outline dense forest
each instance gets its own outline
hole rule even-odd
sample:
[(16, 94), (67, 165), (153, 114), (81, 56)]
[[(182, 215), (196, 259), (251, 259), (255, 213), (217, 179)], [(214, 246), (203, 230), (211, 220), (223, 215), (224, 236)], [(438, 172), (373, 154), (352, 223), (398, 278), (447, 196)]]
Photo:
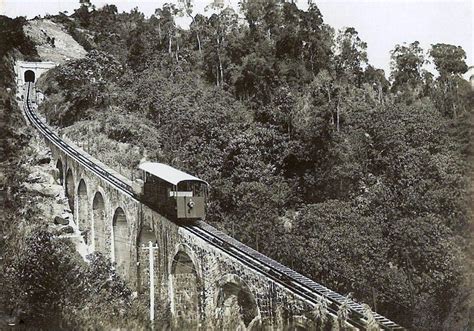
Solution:
[[(113, 4), (97, 9), (87, 0), (71, 15), (61, 14), (50, 18), (65, 25), (72, 36), (89, 51), (86, 58), (69, 62), (50, 71), (39, 84), (48, 98), (41, 108), (51, 123), (60, 127), (69, 136), (86, 143), (91, 153), (131, 176), (142, 158), (164, 162), (203, 178), (211, 184), (207, 221), (254, 248), (337, 291), (369, 304), (376, 310), (406, 327), (418, 330), (451, 330), (472, 329), (471, 315), (471, 196), (470, 192), (473, 91), (461, 75), (467, 71), (465, 51), (459, 46), (439, 43), (424, 51), (417, 40), (393, 46), (390, 78), (369, 63), (366, 44), (352, 27), (336, 30), (326, 24), (316, 4), (312, 3), (307, 10), (301, 10), (292, 2), (276, 0), (240, 1), (239, 14), (230, 8), (213, 8), (215, 13), (208, 17), (193, 12), (192, 1), (184, 0), (175, 5), (166, 4), (147, 19), (138, 9), (121, 14)], [(191, 17), (190, 29), (180, 28), (175, 21), (182, 16)], [(437, 68), (435, 75), (423, 69), (428, 60)]]

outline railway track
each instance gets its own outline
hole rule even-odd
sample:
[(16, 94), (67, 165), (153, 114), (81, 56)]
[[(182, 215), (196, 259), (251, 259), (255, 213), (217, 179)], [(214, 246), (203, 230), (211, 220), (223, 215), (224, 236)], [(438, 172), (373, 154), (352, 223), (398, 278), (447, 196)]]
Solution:
[[(321, 285), (243, 244), (202, 221), (198, 221), (194, 224), (181, 226), (186, 230), (205, 241), (212, 246), (218, 248), (248, 267), (266, 276), (305, 300), (314, 304), (320, 303), (322, 296), (326, 301), (328, 311), (336, 315), (340, 307), (344, 305), (349, 309), (348, 323), (362, 330), (367, 329), (367, 320), (362, 305), (348, 298)], [(30, 94), (32, 90), (32, 83), (27, 83), (27, 97), (24, 106), (24, 112), (31, 124), (37, 128), (45, 138), (78, 162), (95, 174), (135, 200), (141, 201), (135, 193), (130, 185), (96, 163), (90, 160), (77, 150), (63, 140), (44, 123), (33, 110)], [(381, 315), (374, 313), (374, 318), (382, 330), (406, 330), (394, 322)]]

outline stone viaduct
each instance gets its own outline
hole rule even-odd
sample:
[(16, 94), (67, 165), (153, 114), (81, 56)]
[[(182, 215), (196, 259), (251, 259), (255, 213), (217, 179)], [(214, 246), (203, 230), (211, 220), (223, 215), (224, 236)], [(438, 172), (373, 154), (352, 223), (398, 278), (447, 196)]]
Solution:
[[(137, 294), (146, 298), (150, 295), (148, 251), (141, 248), (150, 241), (156, 243), (154, 276), (156, 303), (155, 307), (156, 315), (163, 314), (171, 315), (173, 321), (181, 326), (186, 325), (207, 329), (258, 329), (262, 328), (277, 329), (308, 329), (316, 327), (311, 317), (318, 305), (295, 293), (282, 282), (272, 279), (244, 264), (218, 247), (211, 245), (185, 228), (172, 222), (95, 173), (76, 158), (70, 155), (58, 144), (46, 139), (52, 153), (52, 160), (57, 169), (57, 179), (64, 187), (75, 222), (84, 234), (84, 239), (93, 251), (100, 252), (115, 262), (117, 271)], [(62, 140), (100, 167), (132, 186), (139, 185), (138, 181), (133, 182), (114, 171), (66, 139)], [(27, 75), (26, 65), (19, 66), (18, 74)], [(349, 319), (344, 324), (351, 330), (354, 326)], [(336, 314), (330, 313), (328, 319), (337, 319)]]
[[(47, 141), (52, 153), (52, 158), (57, 170), (57, 178), (65, 190), (69, 205), (80, 230), (85, 232), (86, 243), (94, 250), (102, 253), (116, 263), (116, 270), (139, 295), (149, 296), (149, 274), (148, 251), (141, 248), (150, 241), (158, 245), (155, 255), (155, 280), (156, 314), (169, 312), (176, 323), (188, 325), (198, 325), (206, 329), (210, 328), (221, 329), (228, 327), (235, 330), (239, 325), (242, 329), (255, 329), (265, 326), (282, 327), (289, 324), (309, 329), (311, 322), (308, 317), (315, 307), (282, 285), (247, 267), (221, 250), (208, 244), (185, 229), (168, 220), (150, 208), (98, 177), (51, 142)], [(118, 177), (122, 177), (83, 151), (82, 154)], [(130, 180), (121, 178), (133, 185)]]

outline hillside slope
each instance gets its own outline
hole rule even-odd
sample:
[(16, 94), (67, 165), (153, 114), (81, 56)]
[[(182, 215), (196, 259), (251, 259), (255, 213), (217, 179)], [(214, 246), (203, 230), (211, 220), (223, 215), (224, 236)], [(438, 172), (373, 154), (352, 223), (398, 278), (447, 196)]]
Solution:
[(61, 25), (50, 20), (46, 19), (37, 19), (28, 21), (24, 28), (25, 34), (35, 43), (37, 51), (42, 61), (50, 61), (62, 64), (68, 60), (81, 58), (85, 56), (87, 53), (84, 48), (73, 39), (65, 30)]
[[(324, 22), (322, 14), (314, 3), (304, 12), (291, 3), (268, 0), (263, 2), (242, 2), (244, 25), (230, 8), (209, 18), (197, 16), (190, 30), (181, 30), (174, 23), (177, 14), (171, 6), (165, 6), (148, 19), (137, 10), (119, 14), (114, 5), (92, 10), (84, 5), (63, 21), (94, 50), (85, 57), (54, 69), (39, 81), (48, 97), (41, 109), (51, 123), (62, 128), (62, 133), (84, 144), (90, 153), (126, 174), (131, 174), (142, 157), (167, 163), (205, 179), (211, 184), (207, 221), (261, 252), (330, 287), (372, 305), (378, 311), (405, 326), (418, 330), (463, 329), (470, 322), (463, 308), (469, 290), (464, 253), (470, 240), (469, 171), (473, 97), (469, 84), (459, 76), (465, 66), (462, 50), (452, 45), (439, 44), (428, 60), (439, 64), (438, 69), (443, 75), (435, 79), (421, 70), (426, 54), (417, 41), (407, 45), (394, 45), (392, 81), (387, 81), (384, 72), (368, 64), (365, 44), (353, 27), (336, 32)], [(454, 51), (457, 56), (444, 56)]]

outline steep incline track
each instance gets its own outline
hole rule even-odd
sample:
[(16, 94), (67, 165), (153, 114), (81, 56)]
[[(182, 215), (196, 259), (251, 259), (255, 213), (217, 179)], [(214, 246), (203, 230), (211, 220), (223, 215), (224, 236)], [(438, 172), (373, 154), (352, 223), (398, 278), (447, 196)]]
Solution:
[[(326, 298), (328, 310), (335, 315), (341, 306), (345, 305), (349, 310), (348, 323), (360, 329), (366, 329), (366, 319), (363, 306), (319, 284), (241, 243), (221, 232), (204, 222), (200, 221), (195, 224), (183, 226), (186, 230), (205, 241), (210, 245), (219, 249), (255, 271), (264, 275), (309, 302), (317, 304), (321, 301), (321, 297)], [(64, 141), (48, 127), (35, 113), (30, 98), (33, 87), (33, 83), (28, 83), (27, 90), (27, 96), (24, 108), (25, 115), (29, 120), (41, 133), (47, 139), (71, 157), (98, 176), (116, 188), (134, 199), (141, 200), (134, 193), (130, 185), (96, 163), (90, 160), (80, 152)], [(374, 317), (382, 330), (404, 330), (404, 328), (381, 315), (374, 313)]]

